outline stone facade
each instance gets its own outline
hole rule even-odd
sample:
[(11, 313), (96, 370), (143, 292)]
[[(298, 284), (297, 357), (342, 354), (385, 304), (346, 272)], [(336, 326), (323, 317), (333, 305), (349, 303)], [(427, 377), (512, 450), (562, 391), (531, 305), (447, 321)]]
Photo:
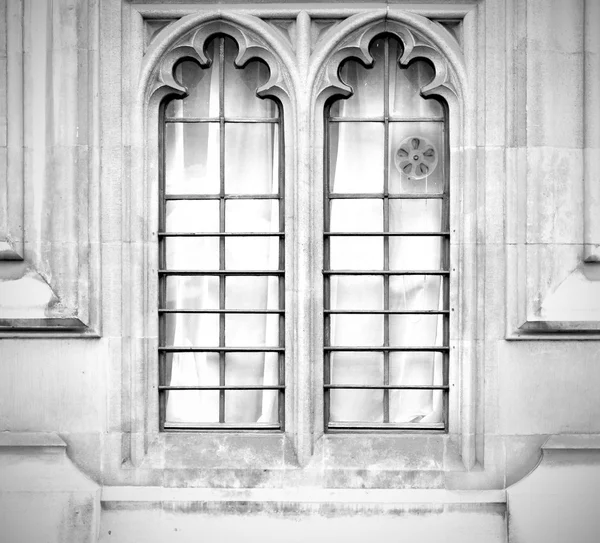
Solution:
[[(102, 0), (0, 0), (0, 431), (0, 473), (9, 473), (10, 484), (0, 484), (0, 502), (16, 504), (2, 520), (10, 526), (8, 541), (41, 541), (40, 532), (23, 529), (29, 513), (60, 494), (44, 521), (48, 541), (182, 541), (287, 540), (394, 540), (500, 542), (551, 541), (547, 526), (555, 526), (556, 541), (592, 542), (600, 539), (595, 512), (600, 425), (600, 81), (600, 3), (595, 0), (480, 0), (475, 2), (245, 3)], [(286, 431), (280, 434), (166, 433), (158, 432), (157, 347), (158, 104), (166, 93), (181, 92), (169, 69), (192, 35), (231, 34), (248, 58), (260, 58), (270, 66), (271, 78), (263, 91), (279, 97), (285, 117), (287, 359)], [(328, 434), (323, 432), (322, 381), (322, 251), (323, 105), (329, 96), (344, 89), (336, 70), (346, 57), (368, 57), (369, 39), (383, 31), (398, 35), (412, 55), (430, 59), (437, 75), (425, 91), (442, 96), (449, 105), (452, 230), (449, 428), (445, 434)], [(27, 473), (46, 473), (48, 485), (34, 482)], [(27, 511), (26, 492), (38, 495)]]

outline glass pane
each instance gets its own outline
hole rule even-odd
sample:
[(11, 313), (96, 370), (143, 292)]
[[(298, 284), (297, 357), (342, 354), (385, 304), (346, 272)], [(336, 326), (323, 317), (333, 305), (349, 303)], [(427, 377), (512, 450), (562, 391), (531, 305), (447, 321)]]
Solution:
[[(175, 69), (175, 77), (178, 82), (187, 89), (188, 96), (182, 99), (173, 99), (166, 107), (166, 117), (189, 118), (218, 118), (219, 112), (219, 67), (218, 60), (206, 68), (201, 68), (195, 61), (184, 61), (178, 64)], [(214, 45), (208, 45), (208, 55), (214, 58)], [(218, 59), (218, 52), (216, 58)]]
[[(219, 315), (215, 314), (174, 314), (170, 313), (164, 315), (167, 329), (173, 330), (173, 345), (181, 347), (187, 346), (192, 347), (219, 347)], [(184, 354), (200, 355), (208, 354), (209, 353), (180, 353)]]
[(219, 202), (215, 200), (209, 201), (196, 200), (194, 201), (189, 200), (187, 201), (166, 201), (166, 232), (189, 232), (210, 233), (219, 232)]
[(330, 137), (329, 159), (330, 163), (330, 192), (339, 193), (381, 193), (383, 189), (384, 161), (384, 123), (373, 123), (365, 122), (361, 123), (345, 122), (345, 123), (329, 123)]
[(234, 62), (238, 52), (238, 47), (232, 39), (225, 37), (225, 71), (224, 104), (226, 117), (259, 118), (271, 118), (277, 116), (277, 108), (275, 102), (270, 99), (262, 99), (257, 96), (256, 92), (259, 87), (269, 80), (269, 70), (265, 63), (258, 61), (251, 61), (242, 69), (235, 67)]
[(225, 125), (225, 191), (229, 194), (276, 194), (278, 190), (278, 156), (279, 152), (278, 143), (278, 125), (271, 123), (237, 123)]
[(383, 354), (375, 352), (334, 352), (330, 354), (330, 383), (335, 384), (379, 385), (383, 384)]
[(423, 423), (438, 423), (443, 421), (443, 398), (442, 391), (436, 390), (390, 390), (390, 422)]
[(218, 386), (220, 381), (219, 358), (219, 353), (207, 352), (200, 352), (198, 353), (172, 353), (164, 368), (163, 375), (165, 380), (169, 386)]
[(330, 238), (330, 268), (333, 270), (383, 270), (383, 238), (379, 237), (364, 237), (360, 236), (346, 237), (337, 236)]
[(225, 318), (225, 328), (226, 346), (231, 347), (277, 347), (279, 344), (279, 315), (273, 315), (253, 314), (249, 315), (239, 314), (228, 314)]
[(251, 237), (233, 238), (225, 238), (226, 256), (226, 270), (279, 270), (279, 249), (280, 239), (277, 237)]
[(367, 310), (379, 310), (383, 309), (383, 278), (375, 276), (332, 276), (330, 279), (330, 308), (333, 310), (356, 309)]
[(390, 193), (444, 193), (444, 150), (443, 123), (439, 122), (390, 122), (389, 181), (389, 187)]
[(166, 414), (165, 425), (172, 423), (187, 424), (191, 425), (196, 424), (219, 422), (219, 391), (200, 391), (192, 390), (190, 391), (169, 391), (166, 397)]
[(442, 284), (443, 278), (439, 276), (432, 276), (417, 275), (413, 276), (391, 276), (389, 280), (390, 294), (389, 304), (391, 309), (396, 310), (434, 310), (443, 309), (443, 293)]
[(165, 129), (165, 189), (167, 194), (213, 194), (220, 192), (219, 124), (215, 123), (167, 123)]
[(420, 95), (420, 90), (434, 79), (435, 73), (432, 65), (423, 60), (414, 61), (407, 68), (401, 68), (398, 63), (401, 48), (397, 46), (393, 40), (390, 44), (390, 95), (390, 115), (412, 118), (418, 117), (429, 118), (440, 118), (444, 116), (443, 108), (440, 102), (432, 98), (426, 99)]
[(344, 200), (339, 199), (330, 201), (330, 232), (379, 232), (383, 231), (383, 204), (381, 200), (370, 200), (352, 199)]
[(330, 315), (330, 346), (354, 346), (377, 347), (383, 345), (383, 322), (384, 320), (382, 315), (354, 315), (343, 314), (341, 315)]
[(440, 199), (412, 199), (408, 200), (398, 199), (390, 199), (389, 204), (389, 224), (391, 232), (430, 232), (443, 231), (442, 216), (443, 201)]
[(229, 386), (238, 385), (254, 385), (258, 386), (271, 385), (277, 385), (279, 381), (279, 354), (275, 353), (262, 353), (227, 353), (225, 360), (225, 384)]
[(369, 68), (365, 67), (357, 61), (351, 60), (343, 64), (340, 71), (341, 80), (352, 88), (353, 92), (352, 96), (345, 100), (338, 100), (332, 105), (330, 115), (334, 117), (348, 117), (363, 118), (383, 116), (384, 95), (383, 90), (384, 79), (383, 75), (384, 67), (384, 39), (378, 39), (370, 46), (370, 52), (375, 61), (373, 66)]
[(434, 346), (439, 346), (443, 345), (443, 315), (389, 315), (389, 338), (391, 346), (405, 347)]
[(329, 392), (330, 396), (330, 421), (335, 422), (383, 422), (383, 390), (340, 390), (334, 389)]
[(439, 237), (430, 237), (421, 236), (417, 237), (390, 237), (389, 242), (390, 270), (437, 270), (442, 269), (442, 248), (443, 238)]
[(225, 304), (227, 309), (279, 309), (279, 279), (276, 277), (258, 277), (227, 277), (225, 282), (226, 286), (226, 299)]
[(433, 385), (441, 385), (443, 378), (442, 366), (443, 362), (443, 354), (430, 352), (392, 352), (390, 355), (389, 373), (390, 379), (390, 384), (399, 385), (420, 385), (424, 386)]
[(277, 391), (243, 390), (236, 390), (225, 392), (225, 422), (234, 423), (267, 423), (274, 424), (278, 422), (278, 395)]
[(205, 276), (199, 277), (189, 276), (168, 276), (166, 279), (166, 308), (171, 309), (217, 309), (219, 306), (219, 278), (215, 276)]
[(166, 268), (179, 270), (183, 269), (200, 270), (219, 270), (219, 238), (182, 238), (165, 238)]
[(264, 199), (266, 200), (228, 200), (225, 204), (225, 223), (227, 232), (279, 232), (279, 202), (276, 200)]

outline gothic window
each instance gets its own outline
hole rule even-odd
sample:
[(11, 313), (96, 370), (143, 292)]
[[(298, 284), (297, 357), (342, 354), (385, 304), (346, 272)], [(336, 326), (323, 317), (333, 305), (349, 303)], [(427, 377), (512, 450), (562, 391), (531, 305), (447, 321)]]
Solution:
[(161, 146), (159, 234), (159, 385), (161, 428), (165, 430), (256, 429), (283, 430), (284, 390), (284, 204), (282, 120), (277, 102), (257, 97), (257, 89), (268, 79), (269, 71), (263, 62), (254, 61), (241, 68), (234, 64), (238, 49), (235, 40), (219, 34), (206, 45), (207, 65), (185, 58), (175, 66), (174, 76), (187, 91), (187, 96), (166, 101), (161, 108)]
[(366, 67), (353, 60), (343, 63), (339, 78), (353, 90), (349, 98), (330, 101), (326, 114), (325, 208), (324, 213), (324, 373), (325, 427), (330, 430), (384, 429), (388, 430), (445, 429), (447, 422), (449, 331), (449, 202), (445, 105), (435, 99), (424, 98), (419, 91), (435, 78), (433, 66), (422, 59), (401, 67), (402, 44), (393, 36), (383, 35), (371, 42), (372, 66)]

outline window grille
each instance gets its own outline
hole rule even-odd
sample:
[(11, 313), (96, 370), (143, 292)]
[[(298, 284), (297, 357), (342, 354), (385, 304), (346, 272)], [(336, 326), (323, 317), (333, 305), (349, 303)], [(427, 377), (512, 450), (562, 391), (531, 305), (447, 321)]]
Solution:
[(192, 60), (184, 60), (175, 67), (175, 75), (187, 90), (186, 98), (169, 100), (161, 106), (160, 147), (161, 151), (159, 229), (159, 391), (161, 430), (284, 430), (284, 202), (282, 117), (274, 100), (257, 98), (256, 89), (268, 79), (268, 67), (255, 61), (242, 68), (233, 66), (238, 47), (230, 37), (217, 36), (207, 44), (208, 66), (201, 66)]
[(325, 118), (324, 281), (324, 418), (326, 430), (445, 430), (447, 426), (449, 334), (449, 209), (446, 119), (445, 106), (436, 100), (422, 98), (419, 91), (434, 78), (433, 66), (421, 60), (400, 68), (401, 44), (391, 36), (378, 37), (372, 44), (373, 66), (365, 67), (353, 60), (342, 65), (339, 76), (353, 89), (350, 98), (330, 102)]

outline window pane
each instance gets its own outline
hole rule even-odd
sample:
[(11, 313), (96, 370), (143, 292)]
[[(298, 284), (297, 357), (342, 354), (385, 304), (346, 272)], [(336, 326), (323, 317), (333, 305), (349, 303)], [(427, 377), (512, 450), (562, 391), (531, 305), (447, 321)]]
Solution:
[(377, 39), (370, 48), (370, 52), (375, 60), (374, 65), (368, 68), (355, 61), (344, 62), (340, 71), (341, 80), (352, 88), (353, 92), (352, 96), (345, 100), (338, 100), (332, 105), (330, 115), (334, 117), (353, 117), (357, 118), (382, 117), (384, 100), (383, 83), (383, 73), (384, 39)]
[(275, 353), (227, 353), (225, 357), (225, 383), (227, 386), (240, 385), (253, 385), (258, 386), (273, 385), (277, 385), (279, 381), (279, 354)]
[(384, 123), (360, 123), (346, 122), (344, 123), (330, 123), (329, 127), (330, 135), (329, 157), (330, 163), (330, 191), (336, 193), (381, 193), (383, 189), (384, 157)]
[(383, 345), (383, 323), (384, 319), (382, 315), (355, 315), (344, 314), (342, 315), (330, 315), (330, 346), (354, 346), (377, 347)]
[(443, 421), (443, 400), (442, 391), (438, 390), (390, 390), (390, 422), (423, 423), (439, 423)]
[(389, 266), (391, 270), (439, 270), (443, 268), (441, 258), (441, 253), (443, 238), (439, 237), (430, 237), (421, 236), (417, 237), (390, 237), (389, 242)]
[(407, 200), (399, 199), (390, 199), (389, 204), (389, 230), (392, 232), (430, 232), (443, 231), (445, 227), (442, 222), (442, 217), (443, 201), (440, 199), (411, 199)]
[(166, 279), (166, 292), (167, 308), (172, 309), (217, 309), (219, 304), (219, 278), (215, 276), (168, 276)]
[(390, 173), (389, 186), (390, 193), (444, 193), (444, 156), (443, 123), (431, 122), (412, 123), (408, 122), (395, 122), (390, 124), (389, 175)]
[(414, 276), (398, 276), (389, 278), (389, 284), (390, 296), (389, 301), (390, 309), (397, 310), (436, 310), (443, 309), (442, 284), (443, 278), (439, 276), (435, 276), (416, 275)]
[(272, 424), (277, 422), (278, 410), (278, 393), (274, 391), (234, 390), (236, 391), (226, 391), (225, 396), (225, 422), (236, 423), (268, 423)]
[(226, 296), (225, 305), (227, 309), (279, 309), (279, 300), (278, 293), (280, 280), (276, 277), (226, 277)]
[(330, 355), (330, 383), (335, 384), (379, 385), (383, 384), (383, 354), (376, 352), (332, 352)]
[(239, 49), (233, 40), (225, 38), (225, 78), (224, 95), (225, 115), (228, 119), (232, 117), (245, 118), (272, 118), (277, 116), (277, 107), (274, 101), (270, 99), (262, 99), (257, 96), (257, 89), (269, 80), (269, 69), (265, 64), (259, 61), (251, 61), (242, 69), (235, 67), (234, 62)]
[(330, 396), (330, 420), (333, 422), (383, 422), (383, 390), (342, 390), (334, 389), (329, 392)]
[(210, 233), (219, 232), (219, 201), (166, 201), (166, 232), (197, 232)]
[(214, 194), (220, 191), (220, 158), (219, 125), (215, 123), (167, 123), (165, 129), (165, 190), (167, 194)]
[(442, 367), (444, 354), (432, 352), (390, 352), (389, 374), (390, 384), (405, 385), (419, 385), (423, 386), (434, 385), (442, 385), (443, 379)]
[(391, 115), (409, 118), (421, 117), (426, 118), (442, 118), (444, 113), (441, 103), (433, 98), (427, 99), (421, 96), (420, 90), (434, 80), (435, 72), (433, 66), (424, 60), (418, 60), (411, 63), (408, 67), (402, 68), (398, 65), (399, 56), (402, 48), (390, 45), (390, 65), (389, 69), (390, 93), (390, 111)]
[[(175, 99), (169, 102), (166, 111), (167, 117), (188, 118), (199, 118), (218, 117), (219, 111), (218, 89), (219, 85), (219, 62), (213, 62), (209, 68), (201, 68), (195, 61), (183, 61), (176, 66), (175, 77), (178, 82), (187, 89), (188, 96), (183, 99)], [(209, 56), (214, 58), (214, 45), (209, 45), (207, 52)]]
[(228, 200), (225, 204), (225, 223), (227, 232), (275, 232), (279, 231), (279, 202), (276, 200), (264, 199), (266, 200)]
[(333, 310), (379, 310), (383, 309), (383, 278), (375, 276), (332, 276), (330, 279), (330, 308)]
[(216, 238), (182, 238), (168, 238), (165, 240), (166, 250), (166, 268), (179, 270), (183, 269), (194, 270), (219, 270), (219, 240)]
[(344, 200), (339, 199), (330, 201), (330, 232), (379, 232), (383, 231), (383, 204), (381, 200), (373, 200), (350, 199)]
[[(192, 347), (219, 347), (219, 315), (215, 314), (179, 314), (169, 313), (164, 316), (167, 328), (175, 330), (173, 341), (172, 345), (183, 347), (187, 346)], [(210, 353), (191, 353), (195, 356)]]
[(226, 256), (226, 270), (275, 270), (279, 269), (279, 251), (280, 239), (277, 237), (248, 237), (236, 238), (233, 237), (225, 239)]
[(173, 424), (190, 424), (188, 425), (219, 422), (219, 391), (202, 391), (192, 390), (190, 391), (169, 391), (167, 396), (165, 425)]
[(279, 346), (279, 315), (261, 315), (228, 314), (225, 318), (225, 344), (229, 347), (275, 347)]
[(401, 347), (439, 346), (443, 345), (443, 315), (389, 315), (389, 330), (390, 345)]
[(379, 237), (363, 237), (359, 236), (347, 237), (330, 237), (330, 269), (335, 270), (383, 270), (383, 238)]
[(278, 152), (278, 125), (271, 123), (237, 123), (225, 125), (225, 191), (229, 194), (276, 194), (278, 190)]

